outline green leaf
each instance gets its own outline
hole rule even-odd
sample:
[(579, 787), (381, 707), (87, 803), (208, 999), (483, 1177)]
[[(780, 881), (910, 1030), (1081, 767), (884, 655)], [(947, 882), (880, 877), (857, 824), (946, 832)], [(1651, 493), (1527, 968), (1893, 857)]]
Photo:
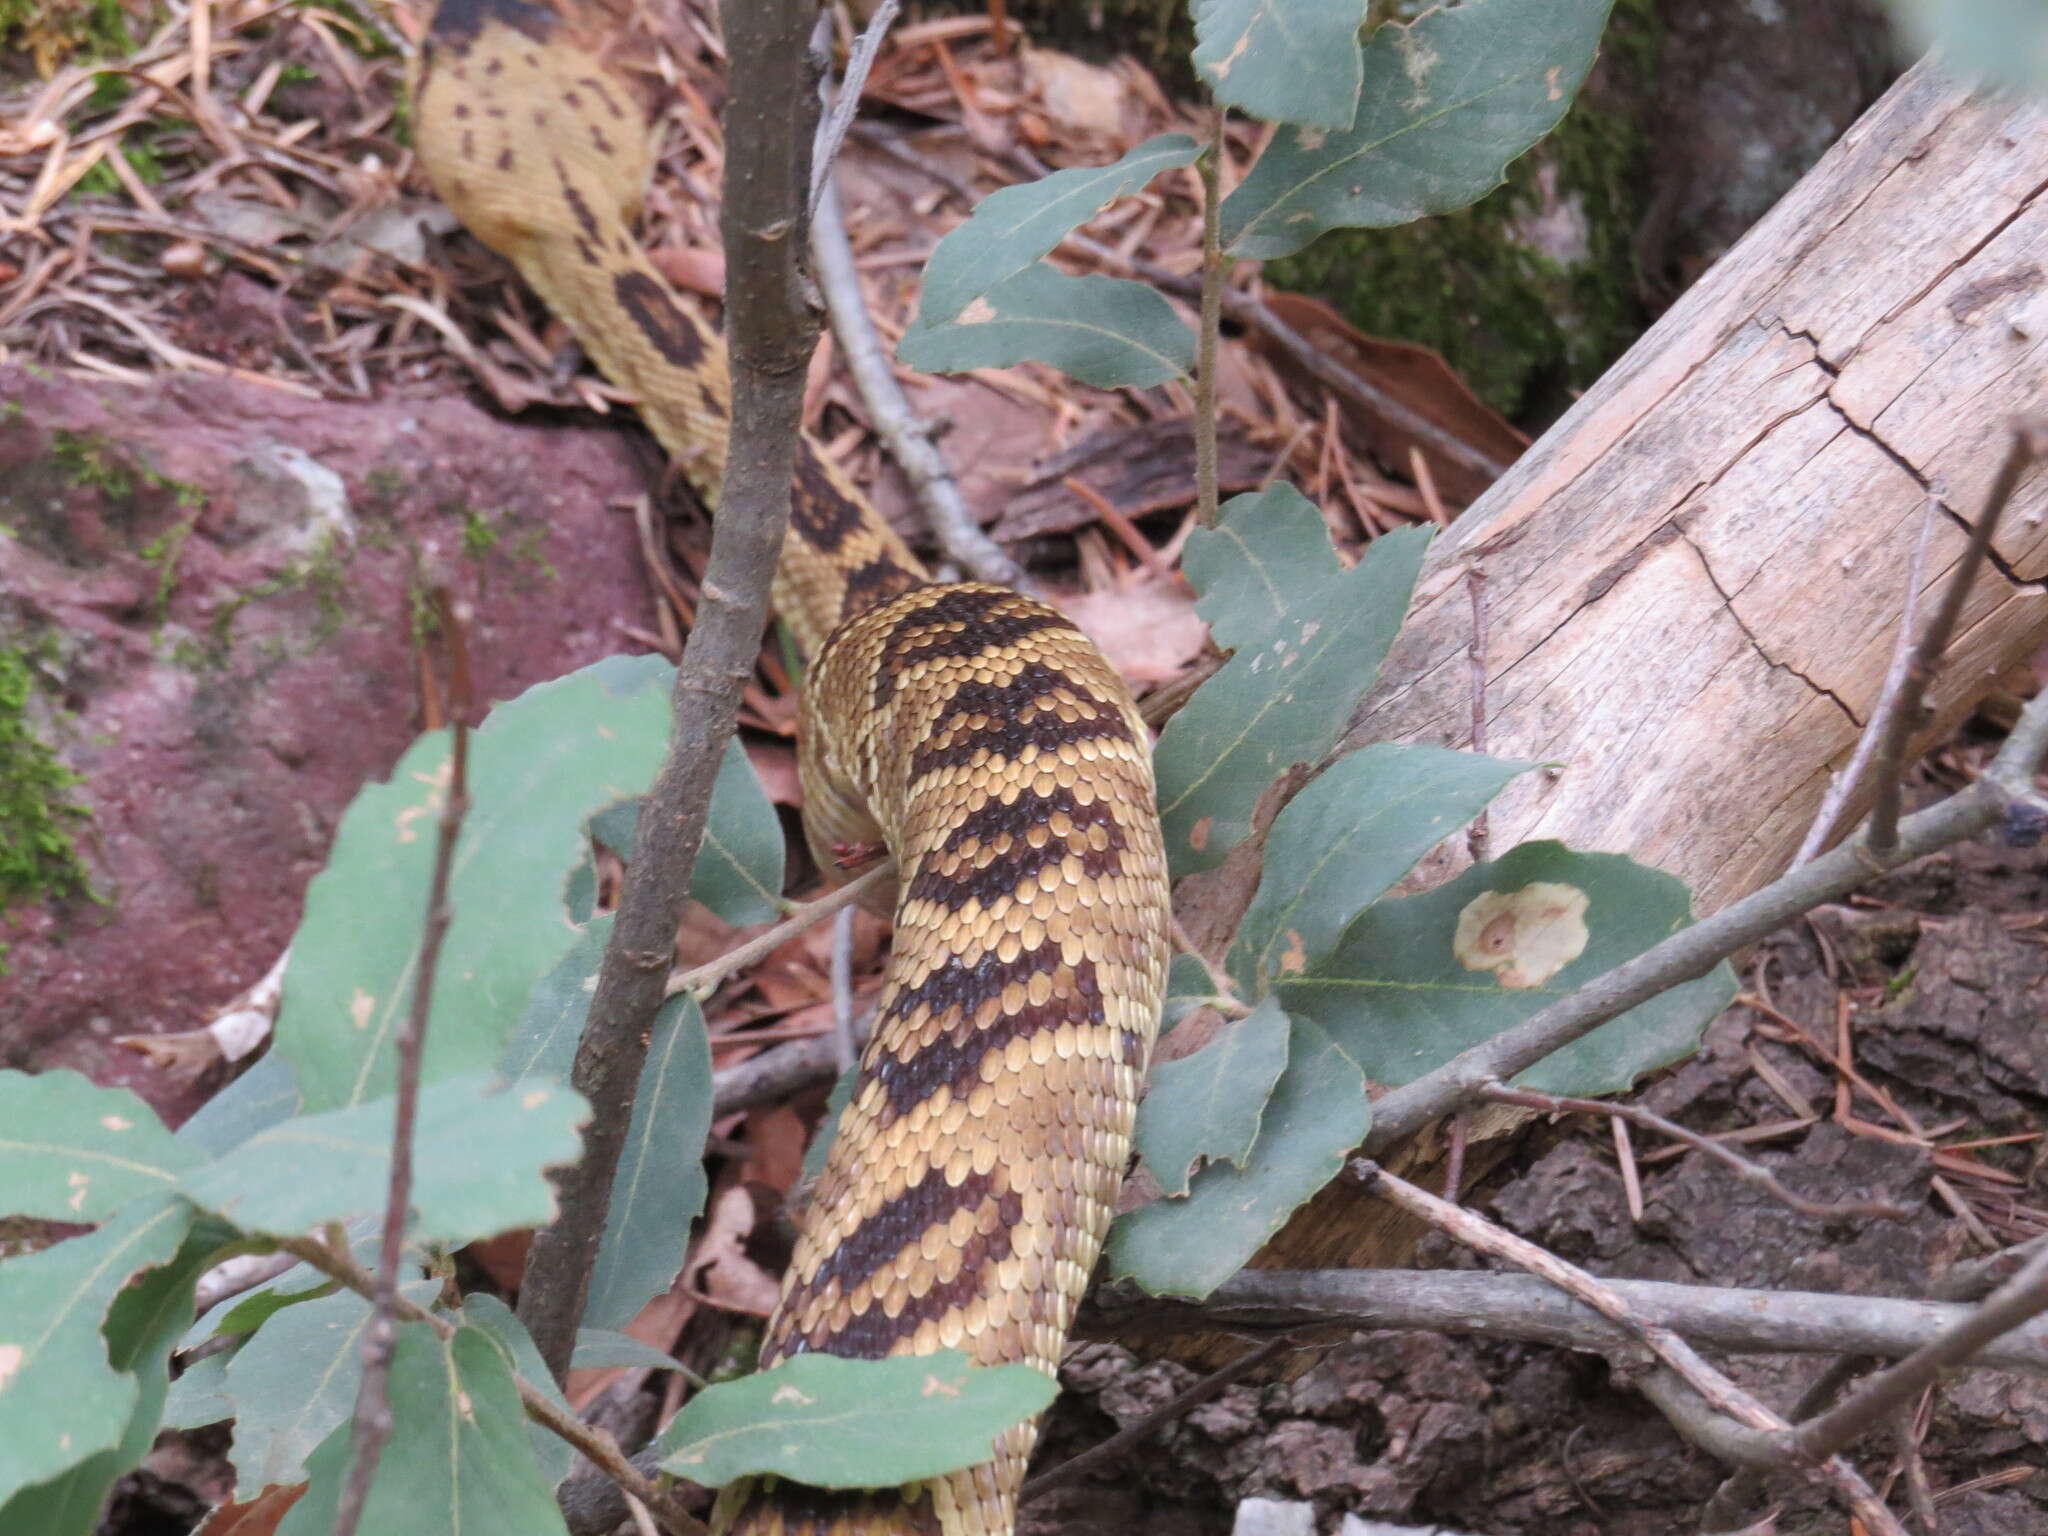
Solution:
[(599, 1328), (583, 1327), (578, 1330), (572, 1365), (578, 1369), (612, 1367), (636, 1367), (679, 1372), (688, 1370), (683, 1363), (667, 1353), (624, 1333)]
[(928, 372), (945, 373), (1038, 360), (1098, 388), (1147, 387), (1190, 374), (1195, 364), (1195, 339), (1173, 308), (1155, 289), (1136, 281), (1096, 275), (1074, 277), (1042, 264), (1026, 267), (979, 296), (956, 320), (915, 326), (904, 333), (897, 351), (902, 362)]
[(219, 1156), (256, 1134), (299, 1113), (302, 1106), (291, 1065), (273, 1049), (201, 1107), (174, 1135), (179, 1144), (206, 1158)]
[(1185, 1058), (1154, 1064), (1136, 1122), (1135, 1139), (1139, 1152), (1168, 1196), (1187, 1195), (1190, 1171), (1198, 1160), (1228, 1161), (1244, 1167), (1254, 1145), (1267, 1101), (1287, 1062), (1290, 1021), (1269, 998), (1246, 1017), (1225, 1023), (1215, 1038)]
[[(272, 1318), (233, 1355), (220, 1378), (219, 1390), (232, 1401), (236, 1426), (231, 1459), (236, 1469), (238, 1496), (247, 1500), (267, 1485), (305, 1481), (306, 1459), (337, 1426), (345, 1426), (352, 1415), (360, 1379), (363, 1336), (373, 1315), (367, 1302), (349, 1290), (290, 1308)], [(402, 1281), (399, 1293), (419, 1305), (428, 1305), (440, 1291), (437, 1279)]]
[(595, 917), (572, 941), (558, 962), (537, 983), (498, 1063), (499, 1074), (512, 1086), (533, 1079), (550, 1083), (568, 1081), (597, 980), (602, 957), (609, 940), (615, 914), (607, 913)]
[(1189, 165), (1199, 156), (1200, 146), (1187, 134), (1165, 134), (1146, 141), (1108, 167), (1066, 169), (993, 193), (935, 247), (924, 274), (917, 327), (931, 327), (955, 319), (973, 301), (1010, 276), (1036, 263), (1071, 232), (1122, 196), (1137, 191), (1163, 170)]
[(0, 1213), (79, 1223), (99, 1222), (132, 1198), (175, 1190), (178, 1175), (195, 1157), (178, 1144), (148, 1105), (126, 1088), (100, 1088), (74, 1071), (58, 1070), (34, 1075), (13, 1071), (0, 1072)]
[(1389, 22), (1376, 29), (1364, 47), (1358, 107), (1347, 127), (1283, 127), (1220, 212), (1225, 250), (1242, 259), (1292, 255), (1332, 227), (1387, 227), (1464, 207), (1502, 183), (1506, 166), (1548, 133), (1564, 115), (1593, 61), (1611, 0), (1466, 0), (1454, 7), (1434, 7), (1410, 24)]
[(232, 1419), (235, 1409), (234, 1402), (225, 1389), (225, 1372), (233, 1357), (232, 1351), (223, 1350), (200, 1358), (185, 1366), (175, 1381), (171, 1382), (161, 1417), (162, 1428), (191, 1429)]
[(1351, 123), (1358, 104), (1362, 73), (1358, 34), (1366, 19), (1367, 0), (1194, 0), (1195, 69), (1219, 101), (1264, 120), (1342, 128)]
[(1216, 989), (1207, 968), (1197, 956), (1177, 951), (1170, 961), (1160, 1031), (1162, 1037), (1200, 1008), (1216, 1001)]
[(1512, 778), (1533, 766), (1429, 746), (1374, 744), (1341, 758), (1304, 788), (1275, 819), (1267, 841), (1261, 882), (1229, 958), (1230, 972), (1250, 997), (1264, 996), (1278, 981), (1319, 968), (1354, 917), (1390, 890), (1428, 850), (1471, 820)]
[[(535, 985), (575, 935), (561, 901), (564, 877), (583, 849), (583, 826), (591, 810), (644, 790), (661, 759), (669, 729), (671, 668), (658, 657), (612, 657), (497, 707), (471, 739), (468, 774), (471, 803), (454, 861), (449, 894), (454, 914), (442, 951), (423, 1080), (432, 1083), (494, 1062)], [(308, 887), (304, 916), (293, 942), (275, 1048), (293, 1065), (306, 1108), (315, 1113), (388, 1095), (394, 1087), (394, 1037), (411, 1004), (421, 925), (449, 765), (445, 732), (416, 742), (386, 783), (365, 787), (342, 820), (327, 869)]]
[(737, 1381), (711, 1386), (688, 1402), (656, 1443), (662, 1469), (713, 1487), (753, 1474), (773, 1474), (828, 1488), (884, 1487), (940, 1475), (988, 1460), (997, 1434), (1043, 1411), (1058, 1391), (1053, 1379), (1026, 1365), (976, 1366), (956, 1350), (870, 1361), (807, 1352)]
[[(727, 922), (739, 927), (774, 920), (784, 911), (780, 899), (786, 856), (780, 819), (742, 744), (736, 738), (729, 740), (714, 781), (713, 796), (689, 894)], [(633, 856), (642, 797), (635, 797), (600, 812), (590, 822), (590, 836), (629, 862)], [(569, 901), (571, 919), (587, 922), (595, 890), (594, 873), (587, 858), (577, 866), (577, 875), (589, 881), (589, 896)]]
[(2048, 88), (2048, 13), (2038, 0), (1886, 0), (1889, 11), (1912, 51), (1902, 58), (1927, 49), (1937, 50), (1950, 69), (1984, 77), (1994, 83), (2036, 93)]
[(1176, 877), (1215, 866), (1249, 833), (1257, 800), (1278, 775), (1297, 763), (1317, 763), (1334, 748), (1400, 627), (1429, 537), (1427, 529), (1404, 529), (1375, 539), (1352, 570), (1339, 571), (1319, 514), (1289, 486), (1278, 485), (1226, 503), (1220, 525), (1190, 537), (1186, 570), (1203, 597), (1199, 609), (1234, 655), (1166, 725), (1155, 755), (1160, 807), (1171, 871)]
[[(360, 1529), (382, 1536), (440, 1536), (474, 1532), (497, 1536), (566, 1536), (551, 1485), (535, 1462), (517, 1390), (500, 1344), (474, 1329), (462, 1328), (446, 1341), (423, 1321), (399, 1328), (389, 1378), (394, 1431), (382, 1454), (364, 1506)], [(328, 1536), (353, 1458), (351, 1425), (337, 1427), (307, 1460), (311, 1485), (278, 1527), (278, 1536)]]
[[(544, 1170), (576, 1161), (581, 1149), (577, 1128), (588, 1116), (587, 1104), (570, 1089), (533, 1082), (502, 1090), (488, 1070), (440, 1082), (422, 1091), (416, 1124), (412, 1240), (461, 1243), (522, 1226), (543, 1226), (553, 1217), (554, 1201)], [(263, 1132), (185, 1179), (189, 1198), (249, 1231), (296, 1234), (322, 1223), (380, 1209), (386, 1196), (395, 1102), (385, 1100), (298, 1118)]]
[(195, 1285), (221, 1246), (222, 1232), (191, 1232), (171, 1262), (146, 1274), (115, 1297), (103, 1328), (109, 1366), (136, 1379), (138, 1395), (119, 1443), (74, 1465), (57, 1478), (22, 1491), (0, 1505), (0, 1530), (47, 1536), (93, 1536), (113, 1483), (141, 1462), (152, 1447), (161, 1424), (169, 1385), (169, 1362), (172, 1348), (191, 1315)]
[[(494, 1341), (514, 1375), (523, 1377), (557, 1407), (573, 1417), (574, 1413), (527, 1331), (509, 1306), (494, 1296), (479, 1291), (465, 1298), (461, 1310), (462, 1322)], [(576, 1450), (539, 1423), (528, 1422), (528, 1441), (536, 1462), (550, 1488), (560, 1485), (576, 1461)]]
[(142, 1394), (135, 1376), (112, 1366), (101, 1328), (115, 1300), (137, 1273), (166, 1264), (178, 1250), (193, 1220), (192, 1208), (172, 1193), (139, 1196), (98, 1230), (0, 1264), (0, 1500), (11, 1499), (24, 1488), (48, 1481), (97, 1453), (113, 1451), (125, 1438)]
[(1293, 1212), (1333, 1178), (1371, 1125), (1365, 1075), (1354, 1052), (1312, 1019), (1293, 1019), (1287, 1065), (1267, 1102), (1256, 1142), (1243, 1168), (1215, 1162), (1194, 1176), (1186, 1199), (1160, 1199), (1121, 1216), (1111, 1228), (1106, 1250), (1112, 1274), (1134, 1280), (1148, 1292), (1203, 1298), (1244, 1266)]
[[(1352, 925), (1324, 966), (1275, 990), (1295, 1017), (1316, 1020), (1347, 1045), (1374, 1082), (1402, 1085), (1524, 1019), (1691, 923), (1689, 896), (1681, 881), (1619, 855), (1575, 853), (1555, 842), (1528, 843), (1423, 895), (1378, 903)], [(1736, 985), (1726, 964), (1619, 1017), (1541, 1062), (1517, 1080), (1544, 1091), (1580, 1095), (1623, 1091), (1641, 1074), (1691, 1053), (1706, 1025), (1732, 998)]]
[[(237, 1295), (223, 1298), (192, 1323), (178, 1343), (180, 1350), (190, 1350), (219, 1335), (252, 1333), (279, 1310), (334, 1292), (340, 1284), (310, 1264), (299, 1261), (272, 1278)], [(376, 1270), (381, 1256), (381, 1208), (344, 1222), (344, 1234), (355, 1261), (367, 1270)], [(403, 1251), (405, 1261), (418, 1269), (426, 1268), (429, 1256), (419, 1247), (408, 1243)]]
[(651, 1297), (668, 1291), (682, 1263), (691, 1225), (703, 1208), (708, 1185), (702, 1155), (712, 1116), (713, 1096), (709, 1044), (697, 999), (684, 994), (670, 999), (659, 1013), (640, 1078), (628, 1133), (612, 1188), (608, 1222), (591, 1281), (583, 1322), (590, 1327), (618, 1327), (631, 1320)]

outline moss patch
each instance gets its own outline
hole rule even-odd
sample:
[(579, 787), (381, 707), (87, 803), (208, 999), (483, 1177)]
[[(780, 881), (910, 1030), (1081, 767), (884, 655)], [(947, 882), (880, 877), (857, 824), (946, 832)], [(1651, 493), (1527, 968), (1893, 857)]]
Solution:
[[(1323, 296), (1366, 333), (1435, 348), (1488, 404), (1525, 424), (1541, 424), (1557, 414), (1634, 340), (1644, 325), (1631, 245), (1645, 202), (1646, 115), (1658, 38), (1655, 0), (1618, 0), (1605, 37), (1597, 76), (1550, 138), (1511, 167), (1505, 185), (1469, 208), (1392, 230), (1335, 230), (1298, 255), (1269, 263), (1265, 272), (1277, 286)], [(1530, 249), (1519, 231), (1542, 208), (1576, 204), (1588, 236), (1585, 256), (1567, 265)]]
[(33, 61), (37, 74), (46, 79), (71, 57), (114, 58), (130, 54), (136, 46), (130, 20), (146, 22), (154, 15), (154, 5), (124, 6), (123, 0), (0, 0), (0, 49), (19, 49)]
[(78, 855), (74, 837), (89, 813), (70, 793), (82, 781), (58, 761), (52, 749), (37, 736), (29, 719), (31, 699), (39, 691), (29, 655), (19, 648), (0, 648), (0, 911), (20, 901), (90, 897), (88, 872)]

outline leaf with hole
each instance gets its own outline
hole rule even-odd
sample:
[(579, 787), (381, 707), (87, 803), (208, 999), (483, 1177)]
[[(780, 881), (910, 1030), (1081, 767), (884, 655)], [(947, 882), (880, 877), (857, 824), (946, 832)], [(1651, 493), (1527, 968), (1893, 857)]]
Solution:
[(1233, 977), (1250, 997), (1264, 997), (1279, 981), (1319, 968), (1352, 920), (1394, 886), (1427, 851), (1472, 820), (1512, 778), (1533, 766), (1429, 746), (1380, 743), (1346, 755), (1305, 787), (1276, 817), (1267, 838), (1261, 881), (1228, 959)]
[(1355, 1053), (1312, 1019), (1291, 1020), (1286, 1066), (1265, 1105), (1257, 1137), (1242, 1167), (1213, 1162), (1192, 1178), (1186, 1198), (1161, 1198), (1117, 1218), (1105, 1248), (1111, 1274), (1133, 1280), (1152, 1294), (1203, 1297), (1242, 1268), (1298, 1207), (1336, 1176), (1371, 1124), (1365, 1076)]
[(1058, 1390), (1052, 1379), (1026, 1365), (976, 1366), (958, 1351), (858, 1361), (820, 1353), (799, 1354), (767, 1370), (701, 1391), (685, 1406), (656, 1443), (662, 1469), (712, 1487), (764, 1472), (827, 1488), (887, 1487), (944, 1474), (989, 1459), (995, 1436), (1044, 1410)]
[[(1690, 898), (1682, 881), (1619, 855), (1577, 853), (1549, 841), (1525, 844), (1422, 895), (1377, 903), (1352, 924), (1327, 960), (1309, 974), (1279, 983), (1275, 993), (1295, 1017), (1316, 1020), (1351, 1049), (1374, 1082), (1402, 1085), (1514, 1025), (1691, 923)], [(1640, 1075), (1691, 1053), (1711, 1019), (1733, 998), (1736, 983), (1725, 963), (1604, 1025), (1530, 1069), (1516, 1080), (1546, 1092), (1585, 1095), (1624, 1091)]]
[(1315, 764), (1335, 748), (1355, 705), (1370, 687), (1402, 621), (1429, 537), (1427, 529), (1404, 529), (1375, 539), (1354, 568), (1342, 571), (1318, 511), (1290, 486), (1280, 484), (1227, 502), (1218, 526), (1190, 537), (1185, 569), (1201, 596), (1200, 612), (1234, 656), (1168, 721), (1155, 754), (1160, 809), (1171, 871), (1176, 877), (1212, 867), (1249, 834), (1258, 800), (1275, 778), (1295, 764)]
[[(391, 1362), (389, 1389), (393, 1428), (368, 1491), (359, 1529), (382, 1536), (437, 1536), (473, 1532), (499, 1536), (566, 1536), (567, 1528), (555, 1503), (552, 1487), (533, 1456), (525, 1414), (501, 1345), (473, 1328), (460, 1328), (446, 1340), (425, 1322), (400, 1327)], [(278, 1536), (328, 1536), (353, 1458), (351, 1425), (338, 1426), (306, 1460), (310, 1479), (306, 1494), (278, 1526)]]
[[(437, 1083), (421, 1092), (415, 1133), (412, 1240), (461, 1243), (516, 1228), (543, 1226), (553, 1218), (555, 1198), (544, 1172), (575, 1161), (582, 1151), (577, 1129), (589, 1113), (582, 1096), (560, 1086), (535, 1082), (504, 1089), (488, 1070)], [(248, 1231), (294, 1235), (326, 1222), (381, 1209), (387, 1193), (395, 1101), (384, 1100), (295, 1118), (258, 1135), (185, 1179), (188, 1198)]]
[(1560, 121), (1593, 62), (1611, 0), (1466, 0), (1454, 7), (1433, 7), (1412, 22), (1382, 23), (1365, 44), (1357, 110), (1344, 127), (1283, 126), (1220, 212), (1222, 242), (1230, 256), (1270, 259), (1295, 253), (1331, 227), (1390, 227), (1464, 207), (1502, 183), (1507, 167)]
[(112, 1365), (102, 1330), (110, 1309), (135, 1275), (167, 1264), (179, 1250), (194, 1219), (191, 1208), (172, 1193), (138, 1196), (97, 1230), (0, 1263), (0, 1503), (12, 1499), (25, 1488), (53, 1479), (90, 1457), (119, 1448), (127, 1434), (143, 1391), (134, 1373)]
[(37, 1074), (0, 1070), (0, 1213), (85, 1224), (100, 1221), (134, 1197), (175, 1190), (179, 1173), (198, 1159), (177, 1142), (148, 1105), (127, 1088), (98, 1087), (74, 1071), (58, 1070)]
[(1194, 0), (1195, 69), (1218, 101), (1270, 122), (1315, 124), (1334, 129), (1350, 125), (1357, 109), (1362, 77), (1359, 34), (1366, 20), (1367, 0)]
[(1010, 366), (1027, 361), (1043, 362), (1097, 388), (1148, 387), (1190, 374), (1195, 362), (1195, 338), (1168, 302), (1148, 284), (1097, 275), (1075, 277), (1041, 264), (1024, 268), (977, 297), (954, 320), (915, 327), (905, 333), (898, 348), (900, 360), (913, 367), (938, 373)]
[(1135, 1124), (1136, 1148), (1169, 1197), (1188, 1194), (1190, 1170), (1200, 1161), (1227, 1161), (1244, 1167), (1255, 1143), (1266, 1103), (1287, 1062), (1289, 1020), (1269, 998), (1243, 1018), (1224, 1022), (1216, 1037), (1188, 1056), (1154, 1064)]
[(1118, 199), (1139, 190), (1162, 171), (1192, 164), (1201, 151), (1196, 141), (1186, 134), (1165, 134), (1140, 144), (1110, 166), (1066, 169), (992, 193), (977, 206), (969, 218), (946, 235), (934, 249), (924, 272), (919, 312), (912, 329), (934, 327), (958, 318), (971, 302), (1044, 257), (1071, 232)]

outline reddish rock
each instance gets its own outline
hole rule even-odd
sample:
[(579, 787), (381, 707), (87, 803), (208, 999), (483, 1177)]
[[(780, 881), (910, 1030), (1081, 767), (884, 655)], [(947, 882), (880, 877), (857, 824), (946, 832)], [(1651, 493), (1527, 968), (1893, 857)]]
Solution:
[(633, 644), (618, 627), (650, 623), (631, 520), (607, 504), (643, 487), (643, 462), (622, 430), (499, 421), (460, 399), (315, 402), (257, 385), (183, 376), (145, 388), (93, 384), (11, 367), (0, 377), (0, 642), (24, 648), (50, 697), (42, 732), (76, 773), (92, 819), (78, 845), (103, 902), (16, 908), (0, 926), (9, 974), (0, 978), (0, 1066), (75, 1067), (101, 1081), (130, 1083), (176, 1121), (201, 1097), (110, 1042), (113, 1036), (193, 1028), (269, 967), (294, 930), (305, 884), (322, 863), (340, 813), (363, 783), (386, 774), (422, 723), (413, 633), (422, 566), (446, 571), (470, 609), (470, 640), (481, 696), (496, 701)]

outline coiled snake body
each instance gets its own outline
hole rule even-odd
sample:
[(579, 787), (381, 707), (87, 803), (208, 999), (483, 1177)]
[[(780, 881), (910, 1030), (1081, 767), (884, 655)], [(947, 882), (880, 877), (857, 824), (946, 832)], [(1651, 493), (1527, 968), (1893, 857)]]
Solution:
[[(1108, 1225), (1128, 1157), (1132, 1117), (1159, 1014), (1167, 949), (1167, 888), (1146, 731), (1120, 678), (1092, 644), (1054, 609), (1000, 586), (932, 584), (916, 559), (833, 463), (804, 441), (773, 599), (812, 663), (799, 721), (806, 833), (824, 868), (844, 844), (885, 842), (899, 871), (894, 946), (876, 1024), (763, 1344), (763, 1365), (807, 1349), (866, 1358), (958, 1347), (983, 1363), (1026, 1362), (1051, 1374)], [(652, 430), (709, 501), (719, 490), (729, 397), (723, 348), (649, 264), (630, 230), (650, 155), (639, 104), (566, 19), (523, 0), (443, 0), (422, 52), (415, 104), (418, 152), (444, 198), (477, 236), (512, 260), (614, 382), (635, 395)], [(830, 1493), (763, 1481), (726, 1490), (717, 1523), (746, 1533), (1008, 1533), (1035, 1425), (1005, 1435), (991, 1463), (885, 1493)]]

